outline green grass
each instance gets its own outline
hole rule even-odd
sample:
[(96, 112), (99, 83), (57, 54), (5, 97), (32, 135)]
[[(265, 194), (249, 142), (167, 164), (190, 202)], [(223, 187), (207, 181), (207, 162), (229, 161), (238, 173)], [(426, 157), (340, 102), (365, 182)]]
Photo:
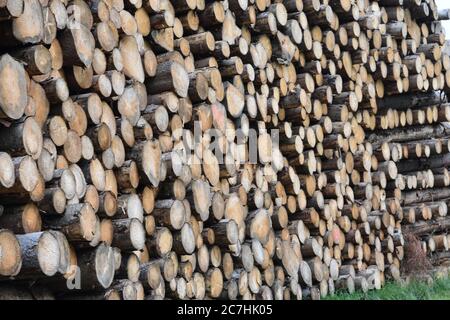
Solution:
[(436, 279), (431, 287), (424, 282), (414, 281), (402, 286), (396, 283), (391, 282), (386, 284), (381, 290), (370, 290), (368, 293), (358, 292), (351, 294), (343, 292), (338, 292), (333, 296), (327, 297), (326, 300), (450, 300), (450, 278), (445, 279)]

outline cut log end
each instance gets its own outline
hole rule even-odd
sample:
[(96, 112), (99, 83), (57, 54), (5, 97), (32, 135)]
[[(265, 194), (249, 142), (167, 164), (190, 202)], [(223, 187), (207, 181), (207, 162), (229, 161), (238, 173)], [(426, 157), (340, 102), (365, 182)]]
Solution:
[(18, 241), (12, 232), (8, 230), (2, 229), (0, 232), (0, 275), (5, 276), (13, 276), (19, 273), (21, 266), (21, 250), (20, 245)]
[(189, 77), (184, 67), (177, 63), (173, 63), (171, 66), (171, 70), (170, 71), (173, 81), (173, 85), (176, 93), (181, 97), (187, 97), (189, 85)]
[(40, 268), (45, 275), (50, 276), (54, 275), (58, 271), (59, 267), (60, 259), (60, 250), (58, 242), (55, 236), (48, 232), (43, 232), (39, 239), (37, 246), (37, 254)]

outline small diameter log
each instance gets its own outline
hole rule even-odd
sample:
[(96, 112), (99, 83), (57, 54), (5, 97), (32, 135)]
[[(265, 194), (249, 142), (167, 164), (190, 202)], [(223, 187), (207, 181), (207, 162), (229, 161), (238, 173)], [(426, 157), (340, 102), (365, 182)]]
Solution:
[(113, 248), (103, 243), (98, 246), (81, 253), (77, 256), (78, 261), (78, 265), (80, 268), (81, 288), (85, 290), (103, 288), (109, 288), (114, 278), (115, 267), (114, 252)]
[(68, 27), (58, 38), (60, 44), (62, 49), (64, 66), (70, 67), (74, 65), (79, 66), (90, 66), (94, 57), (95, 40), (89, 29), (84, 25), (75, 20), (75, 18), (71, 17), (68, 22)]
[(131, 219), (125, 219), (113, 220), (113, 238), (112, 245), (119, 248), (124, 251), (133, 250), (142, 250), (145, 245), (145, 232), (144, 228), (142, 224), (138, 219), (133, 218)]

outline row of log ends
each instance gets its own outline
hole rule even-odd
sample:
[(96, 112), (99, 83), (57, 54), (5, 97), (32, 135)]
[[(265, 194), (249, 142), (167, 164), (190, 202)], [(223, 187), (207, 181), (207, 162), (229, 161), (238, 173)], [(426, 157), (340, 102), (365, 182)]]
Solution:
[(342, 291), (379, 289), (387, 281), (401, 279), (400, 269), (405, 255), (405, 231), (416, 235), (435, 265), (448, 266), (449, 257), (450, 149), (449, 124), (450, 61), (440, 20), (449, 20), (449, 10), (439, 10), (433, 0), (0, 0), (0, 299), (317, 299)]

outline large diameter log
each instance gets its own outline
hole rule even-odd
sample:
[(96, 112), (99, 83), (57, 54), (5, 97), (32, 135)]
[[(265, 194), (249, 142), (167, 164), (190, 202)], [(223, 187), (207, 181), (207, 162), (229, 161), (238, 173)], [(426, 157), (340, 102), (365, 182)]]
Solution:
[(120, 97), (118, 103), (118, 110), (122, 116), (126, 118), (131, 124), (135, 125), (139, 119), (140, 113), (140, 103), (138, 94), (135, 89), (131, 86), (125, 88), (123, 93)]
[(210, 297), (214, 298), (218, 298), (220, 295), (223, 289), (223, 277), (222, 272), (219, 268), (215, 268), (208, 270), (208, 271), (206, 275), (206, 291)]
[(6, 35), (7, 41), (1, 45), (11, 46), (9, 45), (16, 45), (20, 43), (29, 43), (33, 44), (38, 43), (43, 40), (44, 34), (44, 20), (42, 6), (38, 0), (26, 0), (22, 1), (19, 1), (23, 3), (23, 10), (17, 18), (13, 20), (11, 25), (8, 21), (8, 25), (2, 27), (2, 36)]
[(58, 243), (60, 254), (59, 264), (58, 268), (58, 272), (60, 273), (67, 279), (71, 278), (72, 274), (74, 271), (74, 267), (76, 264), (75, 258), (73, 254), (73, 250), (64, 234), (61, 232), (53, 230), (48, 231), (55, 237)]
[(246, 223), (247, 229), (247, 233), (251, 239), (256, 239), (262, 243), (263, 245), (266, 244), (269, 239), (269, 232), (272, 228), (272, 225), (270, 217), (267, 211), (263, 209), (261, 209), (254, 212), (248, 213), (246, 218), (248, 222)]
[(0, 194), (2, 194), (1, 201), (3, 203), (14, 203), (14, 199), (9, 199), (6, 195), (13, 195), (20, 198), (30, 198), (31, 195), (25, 196), (27, 192), (32, 192), (40, 182), (41, 179), (38, 168), (35, 161), (29, 156), (28, 156), (14, 158), (12, 159), (13, 165), (11, 168), (9, 161), (3, 163), (8, 165), (4, 167), (5, 172), (3, 176), (6, 179), (12, 179), (5, 183), (6, 188), (0, 188)]
[(64, 65), (68, 67), (76, 65), (77, 66), (90, 66), (94, 57), (95, 40), (89, 29), (84, 25), (76, 21), (74, 17), (69, 18), (68, 28), (62, 33), (58, 39), (62, 48)]
[(239, 234), (238, 233), (238, 228), (237, 223), (233, 220), (222, 220), (211, 227), (214, 232), (214, 239), (218, 246), (226, 248), (229, 245), (233, 245), (237, 243)]
[(141, 58), (135, 38), (131, 36), (125, 36), (120, 42), (119, 48), (122, 56), (123, 70), (124, 74), (128, 77), (142, 83), (144, 82), (145, 76), (144, 70)]
[(19, 119), (24, 113), (25, 107), (27, 106), (28, 102), (27, 87), (27, 76), (24, 68), (20, 63), (15, 60), (8, 54), (3, 54), (0, 59), (0, 110), (8, 117), (14, 119)]
[(48, 276), (54, 275), (59, 270), (60, 254), (60, 248), (57, 239), (49, 232), (38, 232), (16, 236), (20, 244), (22, 255), (22, 266), (20, 276), (35, 276), (41, 274)]
[(202, 221), (206, 221), (209, 216), (209, 209), (211, 206), (211, 193), (209, 184), (205, 181), (200, 179), (194, 181), (191, 186), (192, 190), (192, 196), (194, 204), (195, 210), (200, 217)]
[[(24, 8), (24, 4), (23, 0), (16, 0), (18, 1), (12, 0), (11, 0), (2, 1), (0, 7), (2, 10), (2, 12), (5, 16), (18, 17), (23, 13)], [(8, 12), (6, 14), (5, 10), (6, 11)], [(443, 14), (439, 15), (442, 16), (442, 15)]]
[(228, 112), (235, 118), (236, 118), (240, 117), (244, 108), (245, 102), (243, 94), (234, 86), (231, 84), (229, 84), (226, 89), (226, 104)]
[(129, 219), (135, 218), (142, 223), (144, 219), (144, 212), (143, 205), (141, 200), (137, 194), (132, 194), (128, 195), (121, 195), (118, 199), (117, 206), (120, 211), (116, 216), (127, 218), (131, 218)]
[(43, 145), (43, 137), (41, 129), (39, 125), (33, 117), (29, 117), (23, 122), (18, 122), (9, 127), (0, 127), (0, 135), (2, 138), (0, 141), (0, 150), (7, 151), (13, 155), (23, 155), (28, 154), (34, 159), (38, 159), (41, 153)]
[(128, 157), (132, 159), (137, 162), (149, 180), (152, 185), (156, 187), (159, 185), (161, 177), (161, 164), (162, 154), (160, 145), (158, 141), (147, 141), (137, 145), (132, 149), (131, 153), (128, 153)]
[(4, 229), (0, 229), (0, 276), (13, 276), (19, 273), (22, 263), (21, 247), (19, 242), (15, 235), (9, 230)]

